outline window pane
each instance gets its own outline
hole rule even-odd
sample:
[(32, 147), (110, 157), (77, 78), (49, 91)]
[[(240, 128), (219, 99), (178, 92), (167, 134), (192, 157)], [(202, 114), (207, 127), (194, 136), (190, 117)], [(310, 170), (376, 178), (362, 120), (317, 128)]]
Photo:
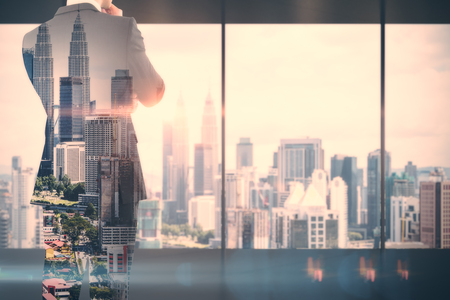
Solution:
[(447, 38), (450, 33), (450, 25), (388, 25), (386, 30), (386, 147), (390, 154), (390, 172), (386, 174), (386, 248), (449, 248), (449, 210), (450, 200), (447, 187), (450, 183), (447, 179), (449, 172), (450, 160), (448, 153), (450, 142), (449, 134), (450, 122), (446, 114), (450, 107), (448, 83), (450, 79), (450, 55)]

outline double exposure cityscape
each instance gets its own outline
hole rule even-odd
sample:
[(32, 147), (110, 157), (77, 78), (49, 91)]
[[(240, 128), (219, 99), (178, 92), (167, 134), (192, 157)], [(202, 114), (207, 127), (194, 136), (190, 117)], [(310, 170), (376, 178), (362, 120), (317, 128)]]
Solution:
[[(287, 136), (275, 125), (266, 132), (272, 148), (258, 145), (259, 138), (243, 132), (236, 140), (227, 139), (227, 151), (232, 151), (234, 160), (227, 160), (224, 181), (222, 175), (221, 131), (219, 110), (222, 102), (211, 92), (211, 85), (205, 84), (204, 93), (196, 96), (201, 100), (201, 118), (197, 118), (200, 126), (192, 127), (183, 88), (175, 98), (162, 100), (176, 102), (167, 119), (160, 124), (160, 140), (154, 142), (163, 150), (151, 162), (159, 165), (157, 175), (148, 176), (141, 171), (141, 160), (146, 154), (139, 150), (139, 135), (133, 124), (131, 114), (135, 108), (133, 96), (133, 77), (128, 69), (116, 69), (109, 75), (108, 108), (103, 108), (92, 96), (93, 82), (90, 75), (89, 45), (82, 17), (78, 16), (74, 21), (67, 60), (68, 74), (54, 75), (51, 31), (46, 23), (40, 26), (32, 44), (22, 49), (22, 55), (27, 73), (46, 110), (45, 143), (39, 170), (28, 168), (19, 156), (10, 157), (11, 171), (0, 180), (0, 248), (45, 248), (45, 256), (42, 289), (44, 299), (77, 300), (85, 272), (89, 272), (90, 294), (93, 299), (128, 299), (134, 249), (191, 248), (220, 249), (223, 243), (229, 249), (379, 249), (381, 241), (381, 181), (385, 182), (385, 248), (450, 248), (450, 166), (413, 161), (416, 156), (390, 151), (388, 142), (384, 160), (384, 174), (381, 167), (381, 151), (375, 146), (362, 157), (333, 147), (333, 153), (327, 149), (327, 137), (312, 135), (309, 127), (299, 126), (294, 135)], [(358, 271), (364, 280), (373, 282), (376, 276), (371, 260), (361, 257)], [(314, 281), (322, 281), (323, 275), (319, 260), (309, 257), (307, 263), (309, 277)], [(225, 241), (221, 240), (222, 232), (221, 213), (222, 189), (225, 193)], [(402, 280), (408, 280), (407, 264), (399, 260), (398, 273)], [(270, 164), (262, 165), (255, 159), (257, 150)], [(271, 116), (266, 116), (266, 124), (261, 124), (261, 131), (271, 126)], [(395, 162), (400, 156), (408, 162), (400, 167)], [(199, 139), (190, 140), (191, 132), (195, 132)], [(255, 106), (252, 113), (260, 114)], [(56, 84), (60, 93), (54, 92)]]

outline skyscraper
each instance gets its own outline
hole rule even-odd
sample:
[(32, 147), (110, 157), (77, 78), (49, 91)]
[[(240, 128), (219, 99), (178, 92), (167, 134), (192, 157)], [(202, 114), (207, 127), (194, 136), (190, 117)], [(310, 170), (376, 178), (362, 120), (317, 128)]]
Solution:
[(213, 189), (212, 160), (212, 149), (210, 145), (199, 144), (195, 144), (194, 163), (194, 196), (209, 195), (213, 194)]
[(138, 225), (137, 232), (136, 247), (142, 249), (149, 249), (162, 248), (162, 241), (161, 230), (162, 226), (161, 219), (161, 204), (162, 204), (160, 200), (142, 200), (139, 202), (138, 215)]
[(344, 180), (340, 177), (335, 177), (330, 184), (330, 210), (338, 211), (338, 248), (346, 248), (347, 244), (348, 218), (347, 212), (348, 214), (347, 186)]
[(211, 153), (212, 158), (210, 159), (212, 163), (212, 175), (211, 181), (213, 181), (214, 176), (218, 175), (218, 153), (217, 126), (216, 115), (213, 100), (209, 91), (206, 99), (203, 113), (202, 124), (201, 142), (203, 145), (210, 146), (212, 150)]
[(409, 160), (408, 163), (405, 167), (405, 174), (409, 176), (414, 178), (414, 184), (415, 188), (418, 188), (417, 168), (417, 166), (412, 164), (411, 160), (410, 162)]
[(169, 194), (168, 188), (173, 185), (169, 182), (170, 180), (169, 176), (171, 171), (169, 167), (169, 163), (168, 156), (172, 157), (172, 124), (169, 122), (164, 122), (163, 125), (163, 171), (162, 194), (162, 200), (171, 200)]
[(54, 97), (53, 59), (52, 56), (52, 46), (49, 31), (49, 27), (47, 23), (43, 23), (39, 28), (33, 61), (33, 85), (43, 104), (47, 117), (45, 132), (45, 143), (39, 175), (47, 175), (51, 174), (51, 163), (53, 159), (54, 133), (53, 113)]
[(0, 249), (3, 249), (8, 248), (9, 244), (9, 238), (10, 232), (9, 227), (10, 221), (10, 217), (7, 211), (5, 210), (1, 210), (0, 208)]
[[(184, 105), (184, 102), (180, 94), (180, 96), (177, 103), (173, 125), (172, 140), (172, 151), (174, 172), (173, 177), (174, 182), (173, 187), (173, 191), (174, 199), (177, 203), (177, 211), (181, 214), (187, 214), (188, 188), (188, 177), (189, 155), (188, 131), (187, 118)], [(184, 222), (186, 218), (182, 218)]]
[(59, 138), (61, 143), (62, 142), (83, 141), (83, 105), (82, 101), (83, 85), (82, 77), (60, 77), (60, 106), (59, 129)]
[(99, 115), (97, 116), (87, 116), (85, 123), (85, 187), (86, 193), (98, 193), (97, 179), (98, 171), (98, 161), (100, 156), (109, 156), (117, 152), (118, 145), (116, 135), (120, 133), (119, 126), (120, 120), (116, 117), (108, 115)]
[(125, 69), (119, 69), (115, 71), (115, 75), (111, 79), (111, 109), (117, 109), (120, 107), (129, 108), (127, 107), (132, 107), (133, 103), (132, 93), (133, 93), (132, 77), (129, 74), (129, 70)]
[(347, 214), (348, 218), (348, 225), (354, 225), (358, 223), (358, 192), (357, 194), (358, 179), (357, 158), (343, 155), (336, 155), (331, 158), (331, 181), (336, 177), (341, 177), (347, 185), (347, 190), (348, 210)]
[(311, 139), (308, 137), (303, 139), (283, 139), (280, 141), (280, 145), (278, 149), (278, 183), (279, 192), (284, 192), (288, 190), (289, 182), (294, 181), (302, 182), (306, 186), (308, 178), (310, 178), (315, 169), (324, 169), (324, 152), (321, 143), (321, 139)]
[(430, 181), (420, 181), (420, 199), (419, 203), (420, 207), (420, 241), (431, 248), (450, 248), (450, 237), (447, 233), (450, 232), (450, 181)]
[(385, 151), (385, 174), (381, 174), (381, 151), (378, 149), (373, 152), (369, 153), (368, 157), (367, 172), (367, 184), (368, 188), (367, 192), (368, 226), (368, 235), (371, 236), (373, 235), (373, 230), (380, 226), (381, 206), (381, 180), (385, 180), (386, 176), (387, 178), (391, 172), (391, 156), (390, 152)]
[(21, 157), (16, 156), (12, 158), (12, 185), (13, 207), (13, 212), (11, 217), (12, 225), (12, 239), (11, 248), (33, 248), (35, 245), (35, 219), (30, 202), (30, 198), (33, 191), (33, 178), (32, 169), (22, 169), (21, 161)]
[(55, 158), (54, 165), (54, 175), (58, 181), (67, 174), (70, 179), (72, 184), (75, 184), (79, 182), (85, 182), (85, 142), (65, 142), (57, 145), (54, 149), (55, 150), (54, 157)]
[(27, 74), (31, 82), (33, 82), (33, 66), (34, 52), (34, 48), (23, 48), (22, 51), (23, 58), (26, 71), (27, 71)]
[[(86, 33), (84, 30), (84, 25), (81, 21), (80, 13), (78, 13), (73, 26), (73, 30), (70, 44), (69, 67), (69, 77), (81, 77), (82, 81), (82, 85), (81, 100), (82, 106), (83, 116), (87, 116), (89, 114), (90, 106), (90, 88), (89, 65), (88, 46), (86, 38)], [(84, 121), (83, 124), (84, 127)]]
[(253, 145), (250, 141), (250, 138), (240, 138), (240, 142), (236, 145), (236, 170), (240, 170), (242, 167), (249, 166), (253, 166)]

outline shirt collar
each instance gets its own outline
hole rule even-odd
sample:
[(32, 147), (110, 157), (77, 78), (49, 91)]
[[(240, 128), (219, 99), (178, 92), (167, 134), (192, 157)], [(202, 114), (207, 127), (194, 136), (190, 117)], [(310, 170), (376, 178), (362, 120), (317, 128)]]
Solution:
[(84, 3), (88, 3), (93, 5), (97, 10), (101, 12), (101, 7), (99, 3), (94, 0), (67, 0), (67, 6), (77, 4)]

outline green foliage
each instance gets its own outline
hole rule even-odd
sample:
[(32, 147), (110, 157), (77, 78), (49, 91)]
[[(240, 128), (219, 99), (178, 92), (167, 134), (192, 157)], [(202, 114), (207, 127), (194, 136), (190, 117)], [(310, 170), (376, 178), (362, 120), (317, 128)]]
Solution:
[(80, 194), (84, 194), (85, 192), (85, 184), (84, 182), (80, 182), (75, 185), (68, 185), (65, 189), (63, 195), (64, 193), (64, 199), (71, 201), (78, 201), (78, 195)]
[(63, 191), (64, 193), (65, 187), (66, 186), (62, 185), (64, 184), (60, 182), (58, 186), (56, 188), (57, 195), (60, 196)]
[(62, 224), (63, 231), (71, 240), (73, 244), (78, 240), (80, 235), (87, 229), (92, 227), (92, 225), (87, 221), (81, 217), (80, 216), (76, 216), (72, 218), (64, 221), (63, 226)]
[(86, 229), (85, 234), (86, 237), (90, 240), (93, 245), (97, 245), (99, 241), (98, 231), (95, 227), (91, 226), (90, 227)]
[(91, 203), (89, 203), (85, 211), (85, 216), (90, 218), (92, 220), (96, 220), (97, 218), (97, 212), (93, 204)]
[(70, 208), (65, 211), (68, 213), (75, 213), (75, 210), (71, 208)]
[(210, 238), (214, 238), (214, 234), (212, 230), (206, 232), (202, 230), (202, 226), (198, 224), (193, 228), (188, 224), (174, 225), (170, 225), (163, 223), (162, 225), (161, 234), (166, 236), (171, 235), (177, 237), (181, 235), (189, 236), (193, 239), (197, 238), (198, 242), (204, 244), (208, 244)]
[(70, 184), (71, 186), (71, 181), (67, 174), (66, 174), (61, 178), (61, 182), (64, 186), (64, 188), (67, 188)]
[(59, 209), (55, 209), (54, 211), (53, 209), (53, 213), (56, 215), (60, 213)]
[(363, 238), (362, 234), (358, 232), (348, 232), (348, 237), (350, 241), (362, 240)]
[(98, 299), (99, 300), (106, 300), (113, 299), (114, 294), (112, 290), (106, 287), (101, 288), (93, 286), (91, 286), (90, 289), (90, 295), (91, 299), (94, 298)]
[(102, 264), (100, 264), (95, 267), (95, 268), (91, 273), (91, 275), (98, 276), (106, 275), (107, 274), (107, 270), (105, 266)]
[(81, 287), (80, 285), (75, 285), (70, 288), (69, 289), (70, 296), (69, 294), (69, 300), (78, 300), (80, 295)]

